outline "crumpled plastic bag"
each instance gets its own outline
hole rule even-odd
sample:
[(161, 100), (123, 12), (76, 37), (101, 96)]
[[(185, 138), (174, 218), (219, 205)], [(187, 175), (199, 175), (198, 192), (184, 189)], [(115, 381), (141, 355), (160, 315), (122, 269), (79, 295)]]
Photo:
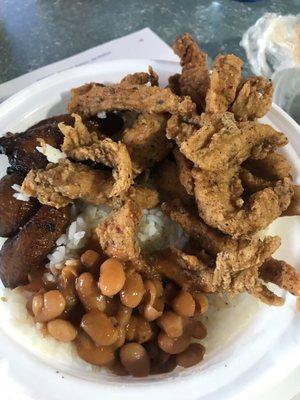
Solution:
[(266, 13), (252, 26), (245, 32), (240, 43), (244, 48), (246, 52), (248, 60), (254, 73), (258, 75), (262, 75), (266, 77), (271, 78), (274, 73), (286, 68), (300, 67), (300, 14), (283, 16), (275, 13)]
[(273, 101), (287, 112), (300, 124), (300, 14), (283, 16), (275, 13), (266, 13), (252, 26), (245, 32), (240, 43), (245, 49), (249, 63), (254, 74), (263, 76), (267, 78), (272, 78), (275, 87)]

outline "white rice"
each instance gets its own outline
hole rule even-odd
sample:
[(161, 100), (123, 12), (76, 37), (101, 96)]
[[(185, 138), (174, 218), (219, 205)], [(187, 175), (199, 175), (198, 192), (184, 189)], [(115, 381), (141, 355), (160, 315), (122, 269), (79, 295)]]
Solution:
[(18, 200), (26, 202), (30, 200), (30, 198), (22, 191), (22, 187), (20, 185), (16, 184), (15, 184), (11, 186), (14, 191), (15, 189), (15, 193), (13, 194), (13, 198), (14, 197)]
[[(87, 240), (91, 237), (92, 231), (100, 222), (107, 217), (112, 210), (109, 206), (105, 205), (99, 206), (87, 205), (82, 202), (77, 202), (71, 209), (72, 221), (64, 234), (59, 237), (56, 243), (57, 247), (47, 256), (49, 261), (46, 266), (54, 275), (58, 274), (60, 270), (68, 260), (78, 258), (81, 250), (86, 244)], [(160, 208), (155, 208), (148, 210), (143, 210), (143, 215), (138, 232), (138, 242), (142, 250), (151, 251), (158, 250), (172, 246), (182, 248), (187, 240), (187, 236), (179, 225), (163, 214)]]
[(37, 146), (36, 149), (41, 153), (46, 156), (47, 160), (52, 163), (57, 163), (60, 161), (58, 160), (64, 159), (66, 158), (66, 154), (60, 150), (46, 143), (45, 143), (41, 146)]
[(97, 117), (101, 119), (105, 119), (107, 116), (106, 112), (104, 111), (97, 113)]

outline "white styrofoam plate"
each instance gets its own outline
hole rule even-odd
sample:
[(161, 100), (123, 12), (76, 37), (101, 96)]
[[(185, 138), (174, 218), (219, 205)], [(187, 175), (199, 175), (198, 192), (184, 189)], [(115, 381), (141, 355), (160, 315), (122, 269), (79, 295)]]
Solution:
[[(277, 383), (290, 373), (300, 362), (300, 320), (295, 308), (295, 299), (287, 294), (285, 307), (279, 308), (272, 308), (260, 305), (244, 296), (232, 303), (232, 308), (216, 313), (209, 323), (211, 335), (218, 345), (210, 350), (202, 363), (192, 368), (185, 370), (178, 369), (164, 376), (152, 376), (141, 379), (115, 377), (100, 371), (87, 372), (69, 363), (56, 363), (56, 354), (42, 355), (35, 343), (31, 343), (22, 332), (15, 327), (11, 318), (4, 311), (5, 303), (0, 309), (0, 374), (1, 390), (8, 388), (24, 393), (34, 399), (53, 400), (69, 399), (78, 400), (83, 398), (117, 400), (128, 400), (161, 398), (165, 400), (200, 399), (212, 400), (252, 398)], [(65, 112), (71, 88), (90, 81), (109, 82), (117, 82), (126, 74), (138, 71), (146, 71), (149, 64), (159, 73), (161, 85), (167, 84), (167, 77), (180, 69), (177, 63), (148, 60), (120, 60), (79, 67), (53, 75), (38, 82), (23, 90), (0, 105), (0, 133), (10, 131), (15, 132), (23, 130), (44, 118)], [(263, 120), (286, 134), (291, 143), (284, 149), (284, 153), (293, 165), (295, 181), (300, 185), (300, 168), (299, 157), (294, 149), (299, 149), (300, 141), (300, 128), (292, 119), (274, 104), (272, 109)], [(267, 233), (278, 234), (282, 237), (282, 246), (277, 255), (300, 269), (300, 247), (298, 243), (300, 235), (300, 221), (298, 217), (288, 218), (279, 218), (269, 229)], [(0, 176), (4, 175), (7, 165), (5, 157), (0, 157)]]

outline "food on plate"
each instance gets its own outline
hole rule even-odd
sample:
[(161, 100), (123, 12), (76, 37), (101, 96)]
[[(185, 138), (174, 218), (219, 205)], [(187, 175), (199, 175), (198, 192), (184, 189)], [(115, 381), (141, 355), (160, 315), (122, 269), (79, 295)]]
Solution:
[[(284, 302), (283, 290), (296, 296), (300, 296), (300, 276), (294, 267), (274, 256), (281, 243), (281, 237), (267, 235), (263, 230), (279, 217), (286, 215), (300, 215), (300, 191), (293, 181), (292, 167), (278, 149), (288, 144), (285, 134), (258, 120), (271, 108), (273, 85), (260, 77), (251, 77), (241, 80), (243, 62), (233, 54), (216, 56), (210, 74), (206, 55), (188, 33), (175, 40), (174, 51), (180, 58), (182, 72), (170, 77), (168, 88), (158, 86), (158, 75), (152, 70), (127, 75), (117, 84), (88, 83), (72, 90), (67, 114), (46, 119), (21, 133), (8, 133), (0, 139), (0, 151), (8, 157), (10, 164), (7, 175), (0, 181), (0, 195), (2, 215), (0, 234), (9, 237), (0, 252), (0, 276), (4, 285), (23, 295), (28, 315), (45, 337), (64, 343), (73, 343), (79, 357), (89, 364), (108, 367), (114, 373), (139, 377), (172, 371), (176, 367), (192, 367), (203, 359), (206, 350), (201, 342), (207, 335), (204, 317), (213, 294), (230, 298), (240, 293), (249, 294), (268, 305), (281, 306)], [(269, 283), (282, 290), (275, 293)]]
[(175, 93), (179, 95), (185, 95), (190, 96), (194, 103), (196, 104), (199, 111), (205, 107), (205, 98), (209, 85), (209, 70), (206, 62), (207, 56), (188, 33), (186, 33), (176, 39), (173, 45), (173, 50), (180, 58), (180, 63), (182, 67), (182, 71), (181, 74), (177, 74), (171, 78), (171, 85), (176, 79), (178, 83), (176, 85)]
[(10, 287), (14, 287), (27, 282), (29, 273), (35, 268), (41, 268), (43, 265), (47, 256), (55, 245), (56, 241), (66, 229), (70, 221), (70, 210), (65, 208), (56, 209), (48, 206), (42, 206), (37, 212), (23, 227), (16, 235), (8, 239), (2, 247), (0, 254), (0, 273), (1, 279), (4, 285)]
[(6, 175), (0, 180), (0, 199), (1, 197), (0, 208), (1, 217), (0, 226), (0, 236), (5, 237), (10, 237), (17, 233), (20, 228), (32, 217), (39, 208), (39, 204), (37, 200), (33, 198), (29, 198), (20, 193), (15, 190), (20, 189), (25, 176), (18, 172), (14, 172)]
[(69, 112), (79, 113), (85, 116), (94, 116), (98, 113), (113, 110), (127, 110), (154, 113), (165, 113), (178, 114), (186, 118), (192, 117), (197, 109), (189, 97), (180, 97), (172, 93), (170, 89), (143, 85), (115, 84), (107, 86), (94, 84), (90, 84), (80, 88), (72, 90), (72, 97), (68, 107)]

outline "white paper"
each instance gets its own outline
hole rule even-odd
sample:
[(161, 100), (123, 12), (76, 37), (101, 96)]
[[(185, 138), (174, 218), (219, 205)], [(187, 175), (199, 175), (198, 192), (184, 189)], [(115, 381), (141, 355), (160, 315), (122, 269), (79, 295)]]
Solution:
[(160, 59), (172, 61), (178, 60), (177, 56), (173, 53), (172, 49), (149, 28), (145, 28), (141, 30), (95, 47), (65, 59), (48, 65), (4, 83), (0, 85), (0, 102), (4, 100), (20, 90), (33, 83), (48, 76), (61, 71), (78, 66), (90, 63), (96, 63), (100, 61), (129, 58), (139, 58)]

